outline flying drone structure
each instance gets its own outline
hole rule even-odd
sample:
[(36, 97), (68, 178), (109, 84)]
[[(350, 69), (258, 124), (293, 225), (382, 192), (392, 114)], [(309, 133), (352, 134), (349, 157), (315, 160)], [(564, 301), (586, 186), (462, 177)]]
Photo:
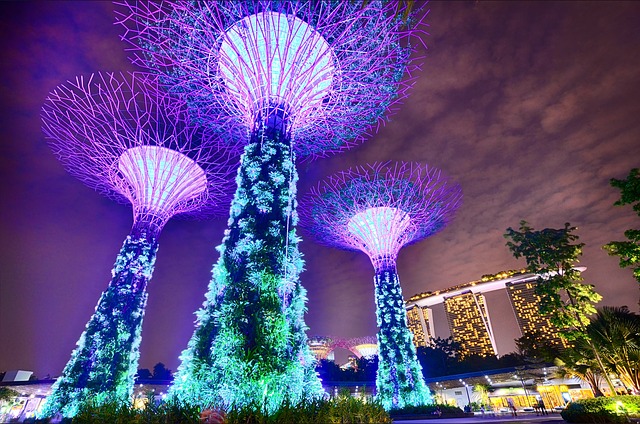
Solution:
[(376, 379), (377, 397), (386, 409), (431, 403), (431, 397), (422, 375), (411, 333), (407, 326), (407, 320), (401, 288), (396, 267), (397, 255), (402, 247), (428, 237), (443, 229), (458, 207), (461, 200), (461, 189), (456, 185), (448, 184), (437, 170), (415, 163), (392, 163), (388, 162), (353, 168), (334, 175), (321, 182), (301, 201), (302, 225), (322, 243), (349, 250), (358, 250), (368, 254), (375, 271), (374, 283), (378, 334), (379, 366)]
[(311, 159), (348, 148), (364, 138), (396, 99), (404, 95), (412, 80), (401, 78), (417, 66), (409, 58), (419, 31), (413, 24), (417, 15), (408, 1), (335, 2), (255, 0), (251, 1), (214, 1), (116, 2), (119, 22), (125, 30), (122, 38), (133, 46), (134, 63), (159, 73), (168, 90), (185, 98), (195, 119), (244, 146), (230, 218), (203, 307), (197, 313), (196, 329), (181, 360), (170, 395), (199, 405), (241, 406), (257, 402), (272, 411), (286, 398), (292, 401), (324, 395), (305, 334), (306, 291), (298, 279), (304, 263), (298, 249), (296, 188), (298, 177), (296, 159)]
[(113, 399), (127, 400), (131, 395), (138, 363), (142, 324), (147, 297), (146, 287), (152, 275), (158, 247), (158, 238), (165, 223), (175, 215), (204, 217), (228, 211), (234, 169), (233, 152), (221, 150), (211, 132), (190, 122), (183, 105), (158, 87), (156, 76), (144, 73), (96, 73), (86, 78), (80, 77), (60, 85), (49, 94), (42, 109), (43, 131), (51, 148), (67, 171), (90, 187), (117, 201), (131, 204), (133, 211), (133, 225), (117, 257), (111, 279), (61, 375), (56, 381), (40, 415), (45, 417), (60, 414), (65, 417), (74, 417), (82, 404), (91, 400), (98, 404)]

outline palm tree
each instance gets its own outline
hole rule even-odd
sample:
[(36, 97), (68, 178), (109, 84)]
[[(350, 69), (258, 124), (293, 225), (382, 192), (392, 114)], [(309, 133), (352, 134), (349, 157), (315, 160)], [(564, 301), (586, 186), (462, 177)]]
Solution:
[(596, 315), (591, 318), (591, 322), (587, 327), (587, 331), (594, 344), (598, 346), (603, 360), (609, 368), (617, 374), (621, 381), (636, 394), (640, 388), (640, 316), (630, 311), (626, 306), (620, 307), (605, 307), (598, 308)]
[[(587, 343), (580, 341), (571, 348), (565, 350), (561, 353), (560, 357), (555, 359), (554, 362), (558, 369), (555, 374), (556, 377), (566, 379), (575, 377), (583, 381), (589, 385), (596, 397), (605, 396), (600, 387), (603, 379), (599, 371), (600, 367), (596, 360), (592, 358), (592, 352), (591, 348)], [(583, 345), (578, 348), (578, 345)]]

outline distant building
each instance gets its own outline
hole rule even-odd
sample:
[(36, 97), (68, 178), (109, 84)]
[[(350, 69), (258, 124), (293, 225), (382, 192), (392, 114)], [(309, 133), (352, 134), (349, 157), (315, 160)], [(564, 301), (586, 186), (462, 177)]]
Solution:
[(551, 344), (559, 348), (564, 348), (568, 347), (567, 341), (559, 337), (558, 331), (547, 316), (540, 314), (539, 309), (539, 305), (541, 298), (535, 291), (536, 285), (536, 281), (527, 281), (525, 282), (510, 282), (505, 285), (511, 304), (513, 308), (521, 335), (538, 333), (542, 336)]
[[(523, 270), (502, 271), (496, 274), (484, 275), (481, 279), (442, 290), (421, 293), (411, 297), (406, 303), (408, 325), (414, 336), (414, 343), (417, 347), (429, 345), (431, 338), (435, 337), (432, 307), (439, 304), (444, 306), (452, 338), (463, 346), (463, 355), (476, 354), (483, 355), (498, 355), (494, 336), (495, 332), (489, 318), (489, 312), (483, 294), (498, 290), (506, 290), (510, 300), (516, 321), (521, 334), (539, 332), (553, 344), (558, 347), (567, 347), (566, 341), (560, 338), (558, 331), (546, 316), (541, 315), (539, 311), (540, 297), (534, 292), (538, 275)], [(577, 270), (582, 272), (587, 269), (580, 266)]]
[(462, 348), (461, 357), (472, 355), (486, 356), (497, 355), (497, 351), (488, 314), (484, 297), (482, 294), (466, 291), (456, 295), (444, 298), (444, 305), (448, 323), (453, 339), (460, 343)]
[(6, 371), (3, 377), (2, 382), (20, 382), (29, 381), (33, 373), (32, 371), (18, 370), (9, 370), (11, 371)]
[(414, 343), (416, 347), (425, 347), (431, 344), (430, 339), (435, 337), (433, 327), (433, 317), (432, 310), (427, 307), (421, 307), (414, 305), (411, 307), (407, 307), (407, 314), (408, 326), (414, 337)]

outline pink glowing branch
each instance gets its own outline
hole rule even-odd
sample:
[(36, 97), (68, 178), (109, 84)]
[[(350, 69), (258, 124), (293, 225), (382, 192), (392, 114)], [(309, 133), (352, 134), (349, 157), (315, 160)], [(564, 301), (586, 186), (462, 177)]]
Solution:
[(375, 268), (395, 267), (398, 252), (404, 246), (427, 237), (443, 229), (461, 202), (460, 187), (447, 184), (438, 171), (419, 164), (395, 163), (381, 163), (352, 169), (332, 176), (312, 190), (301, 202), (302, 224), (324, 243), (348, 249), (363, 251), (369, 256)]
[(166, 95), (157, 85), (156, 77), (143, 73), (123, 74), (93, 74), (87, 79), (81, 77), (60, 86), (50, 93), (42, 110), (43, 130), (52, 149), (68, 171), (89, 186), (119, 201), (132, 203), (134, 211), (134, 224), (140, 221), (153, 223), (160, 227), (174, 214), (199, 214), (228, 211), (225, 201), (229, 196), (231, 188), (230, 177), (236, 166), (231, 155), (220, 150), (210, 133), (189, 123), (181, 101)]
[(294, 147), (298, 156), (316, 156), (350, 147), (375, 124), (381, 122), (383, 113), (412, 85), (413, 77), (403, 79), (404, 71), (410, 72), (417, 67), (409, 58), (414, 40), (421, 44), (415, 13), (409, 15), (410, 26), (403, 19), (407, 4), (401, 1), (337, 2), (329, 3), (303, 0), (284, 2), (275, 2), (263, 0), (196, 2), (172, 1), (155, 2), (118, 0), (118, 22), (125, 28), (123, 39), (133, 46), (135, 63), (160, 73), (171, 89), (188, 99), (193, 114), (224, 132), (238, 135), (237, 142), (246, 143), (246, 132), (261, 124), (257, 119), (269, 108), (278, 107), (286, 111), (288, 131), (293, 134)]

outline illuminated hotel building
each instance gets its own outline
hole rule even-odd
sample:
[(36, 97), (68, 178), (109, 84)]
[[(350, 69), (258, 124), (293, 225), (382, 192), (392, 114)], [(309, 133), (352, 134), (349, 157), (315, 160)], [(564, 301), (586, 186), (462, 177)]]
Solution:
[(476, 355), (483, 356), (497, 355), (497, 351), (487, 310), (486, 303), (482, 294), (465, 291), (456, 295), (444, 298), (444, 306), (449, 326), (453, 339), (461, 344), (462, 348), (462, 356)]
[(527, 333), (532, 334), (537, 333), (547, 341), (556, 346), (565, 349), (568, 345), (565, 339), (560, 338), (557, 331), (551, 322), (549, 318), (540, 314), (538, 305), (539, 305), (541, 298), (535, 291), (536, 281), (528, 281), (526, 282), (514, 282), (506, 283), (505, 287), (515, 314), (519, 329), (522, 335)]
[[(406, 303), (408, 325), (414, 336), (414, 342), (417, 347), (430, 345), (430, 338), (435, 337), (432, 307), (443, 304), (452, 338), (463, 346), (463, 354), (498, 355), (494, 336), (495, 332), (489, 318), (489, 312), (483, 294), (498, 290), (506, 290), (521, 334), (536, 332), (543, 334), (545, 338), (560, 347), (566, 347), (566, 342), (558, 336), (558, 332), (546, 317), (542, 316), (539, 312), (540, 297), (534, 292), (538, 275), (521, 270), (509, 270), (490, 275), (484, 275), (481, 279), (438, 291), (421, 293), (410, 298)], [(577, 267), (582, 273), (586, 267)]]
[(435, 333), (433, 329), (433, 317), (432, 310), (427, 307), (420, 307), (416, 305), (412, 307), (407, 307), (407, 316), (408, 326), (414, 337), (414, 343), (416, 347), (425, 347), (431, 344), (430, 340), (434, 335)]

